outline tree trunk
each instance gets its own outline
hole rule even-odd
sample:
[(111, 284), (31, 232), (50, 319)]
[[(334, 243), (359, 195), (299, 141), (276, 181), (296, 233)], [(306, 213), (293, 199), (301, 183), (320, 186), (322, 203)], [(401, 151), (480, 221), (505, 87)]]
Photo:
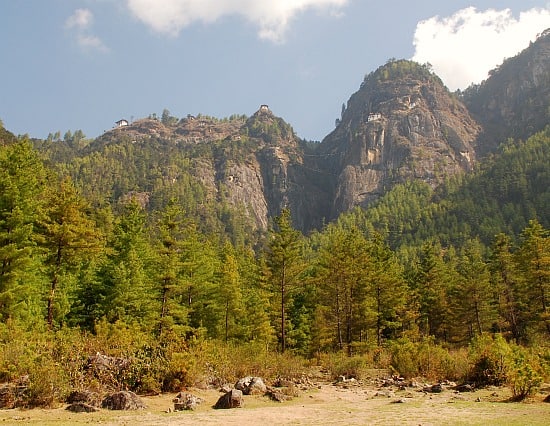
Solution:
[(286, 345), (285, 320), (285, 307), (286, 273), (286, 269), (284, 265), (283, 266), (281, 273), (280, 289), (281, 293), (281, 352), (284, 353), (286, 349)]

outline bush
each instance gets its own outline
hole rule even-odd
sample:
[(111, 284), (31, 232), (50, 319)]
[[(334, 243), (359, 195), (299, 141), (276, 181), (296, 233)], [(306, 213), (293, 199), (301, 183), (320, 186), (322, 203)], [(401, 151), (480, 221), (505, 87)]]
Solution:
[(483, 387), (491, 385), (500, 386), (507, 382), (508, 365), (507, 361), (511, 352), (511, 348), (501, 335), (498, 334), (493, 337), (490, 335), (483, 335), (475, 338), (470, 346), (470, 353), (471, 367), (468, 375), (467, 380), (475, 384), (476, 387)]
[(413, 342), (407, 339), (398, 339), (388, 344), (388, 350), (391, 355), (391, 367), (395, 373), (407, 378), (418, 377), (418, 376), (434, 380), (459, 380), (465, 377), (468, 371), (468, 360), (467, 353), (463, 350), (459, 350), (451, 351), (441, 346), (434, 343), (434, 339), (430, 337), (417, 342)]
[(513, 395), (512, 400), (517, 401), (521, 401), (535, 393), (541, 385), (543, 378), (540, 373), (542, 369), (539, 357), (529, 353), (526, 349), (519, 347), (515, 347), (510, 358), (510, 365), (508, 373), (508, 383), (512, 390)]
[(326, 354), (320, 358), (320, 361), (323, 366), (328, 372), (331, 378), (334, 379), (340, 376), (343, 376), (347, 378), (364, 379), (369, 377), (374, 367), (372, 356), (368, 354), (363, 355), (349, 356), (343, 352), (338, 352), (336, 353)]

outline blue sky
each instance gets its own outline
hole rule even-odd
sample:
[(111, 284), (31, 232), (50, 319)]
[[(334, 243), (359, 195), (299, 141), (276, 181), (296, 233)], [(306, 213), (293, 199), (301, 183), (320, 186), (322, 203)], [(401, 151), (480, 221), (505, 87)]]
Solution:
[(546, 0), (488, 0), (470, 1), (415, 0), (110, 0), (1, 0), (0, 5), (0, 43), (1, 67), (0, 118), (7, 130), (44, 139), (51, 132), (81, 129), (88, 137), (94, 137), (111, 128), (118, 119), (138, 119), (167, 109), (176, 117), (201, 113), (221, 118), (234, 114), (252, 115), (261, 104), (268, 104), (273, 112), (291, 124), (299, 136), (311, 140), (320, 140), (331, 131), (344, 103), (358, 88), (364, 76), (391, 58), (413, 58), (422, 63), (429, 62), (451, 90), (484, 80), (488, 71), (526, 47), (540, 33), (550, 26), (550, 2)]

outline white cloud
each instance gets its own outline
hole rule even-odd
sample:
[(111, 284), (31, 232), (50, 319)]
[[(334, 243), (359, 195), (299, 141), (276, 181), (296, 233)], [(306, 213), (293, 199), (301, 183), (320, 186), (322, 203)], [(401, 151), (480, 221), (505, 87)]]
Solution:
[(88, 9), (76, 9), (74, 13), (66, 20), (65, 24), (67, 28), (71, 28), (84, 29), (88, 28), (93, 22), (93, 16), (92, 12)]
[(432, 64), (434, 70), (451, 90), (464, 89), (472, 83), (478, 83), (486, 79), (489, 71), (502, 63), (505, 58), (514, 56), (529, 45), (529, 42), (535, 40), (537, 35), (550, 26), (550, 8), (532, 9), (520, 13), (519, 18), (515, 18), (509, 9), (478, 11), (472, 7), (460, 10), (448, 18), (436, 16), (418, 23), (414, 37), (415, 54), (412, 59), (418, 62)]
[(77, 37), (77, 41), (80, 46), (85, 49), (91, 49), (96, 50), (102, 52), (108, 52), (109, 50), (100, 38), (96, 36), (83, 34), (79, 34)]
[(82, 48), (86, 50), (93, 50), (101, 52), (106, 52), (109, 50), (100, 38), (91, 33), (91, 29), (94, 17), (92, 12), (88, 9), (76, 9), (74, 13), (65, 21), (65, 27), (74, 32), (77, 43)]
[(185, 27), (196, 22), (211, 23), (224, 16), (231, 15), (239, 15), (259, 27), (258, 33), (260, 38), (276, 42), (282, 41), (292, 19), (298, 13), (310, 9), (322, 9), (332, 11), (337, 11), (349, 1), (347, 0), (201, 0), (127, 0), (128, 9), (140, 20), (157, 32), (176, 36)]

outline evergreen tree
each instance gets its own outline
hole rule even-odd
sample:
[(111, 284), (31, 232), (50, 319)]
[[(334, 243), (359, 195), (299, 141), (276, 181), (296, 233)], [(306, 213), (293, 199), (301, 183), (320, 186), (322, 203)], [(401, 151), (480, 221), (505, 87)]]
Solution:
[(40, 273), (42, 259), (37, 244), (39, 237), (37, 233), (37, 224), (44, 218), (45, 200), (42, 194), (45, 189), (48, 173), (27, 139), (4, 145), (0, 144), (0, 321), (12, 320), (30, 323), (35, 322), (41, 313), (40, 298), (43, 293), (43, 278)]
[(534, 326), (535, 330), (543, 332), (550, 336), (550, 238), (546, 229), (536, 220), (531, 220), (521, 235), (521, 243), (517, 255), (518, 267), (522, 274), (522, 284), (524, 288), (526, 300), (530, 301), (526, 305), (531, 324)]
[(376, 323), (376, 312), (372, 310), (367, 310), (365, 304), (368, 278), (370, 274), (367, 242), (363, 235), (354, 227), (350, 229), (329, 225), (323, 234), (323, 240), (319, 252), (317, 280), (319, 286), (321, 303), (329, 308), (325, 310), (318, 310), (317, 315), (323, 311), (327, 316), (325, 320), (332, 330), (336, 347), (340, 350), (346, 349), (348, 355), (352, 355), (352, 343), (356, 340), (363, 340), (362, 334), (369, 323)]
[(300, 232), (296, 230), (292, 227), (290, 210), (284, 208), (280, 215), (275, 218), (276, 229), (271, 231), (267, 255), (267, 264), (269, 268), (270, 278), (279, 307), (278, 311), (280, 328), (279, 331), (280, 352), (285, 352), (287, 345), (287, 307), (293, 291), (295, 291), (299, 283), (299, 276), (303, 272), (304, 268), (301, 258), (301, 250), (302, 240)]
[(519, 293), (518, 282), (518, 276), (514, 259), (512, 252), (512, 245), (510, 237), (500, 232), (496, 237), (492, 247), (492, 252), (490, 264), (491, 278), (496, 292), (498, 296), (498, 304), (500, 316), (504, 322), (500, 327), (505, 334), (510, 333), (517, 344), (524, 342), (526, 337), (524, 309)]
[(368, 293), (369, 307), (375, 314), (376, 321), (375, 324), (377, 345), (381, 346), (383, 337), (388, 338), (396, 338), (397, 334), (403, 327), (402, 321), (406, 304), (406, 298), (407, 288), (401, 268), (394, 254), (384, 242), (379, 235), (377, 235), (369, 242), (368, 257), (369, 268), (367, 272), (368, 276), (368, 285), (367, 289)]
[(101, 271), (101, 277), (104, 284), (103, 295), (104, 304), (102, 308), (104, 316), (111, 322), (121, 321), (127, 324), (137, 324), (148, 330), (153, 329), (158, 317), (158, 300), (153, 289), (153, 279), (154, 275), (152, 271), (154, 260), (145, 221), (145, 216), (141, 207), (137, 202), (133, 201), (125, 206), (124, 214), (118, 220), (115, 226), (112, 240), (110, 244), (112, 252)]
[(70, 179), (64, 178), (48, 199), (49, 206), (45, 220), (42, 224), (43, 240), (43, 245), (45, 249), (45, 265), (47, 269), (50, 283), (49, 293), (47, 297), (47, 322), (50, 328), (54, 326), (54, 320), (62, 321), (65, 315), (70, 311), (71, 297), (76, 290), (78, 273), (89, 259), (91, 254), (99, 251), (101, 245), (99, 233), (87, 212), (87, 206), (84, 201), (79, 195)]
[(436, 338), (446, 340), (448, 337), (448, 299), (447, 297), (449, 280), (449, 272), (445, 264), (442, 254), (442, 247), (437, 243), (425, 243), (422, 248), (418, 264), (416, 265), (411, 284), (419, 311), (418, 317), (420, 332), (425, 336), (435, 336)]
[(451, 290), (451, 303), (454, 319), (454, 328), (459, 330), (459, 334), (466, 332), (470, 340), (488, 330), (496, 318), (494, 295), (488, 267), (483, 258), (483, 246), (478, 240), (471, 240), (462, 249), (457, 264), (458, 280)]
[(181, 252), (185, 244), (187, 221), (183, 210), (175, 201), (171, 201), (161, 214), (157, 224), (157, 284), (160, 303), (159, 334), (188, 324), (188, 316), (187, 305), (183, 303), (184, 285), (182, 278), (183, 262)]

